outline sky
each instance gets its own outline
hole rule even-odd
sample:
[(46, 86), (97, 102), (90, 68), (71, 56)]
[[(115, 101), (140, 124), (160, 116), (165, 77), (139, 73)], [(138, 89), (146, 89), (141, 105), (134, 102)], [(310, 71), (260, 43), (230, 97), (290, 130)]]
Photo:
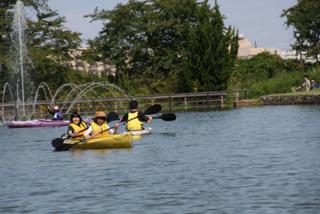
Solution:
[[(285, 19), (280, 17), (282, 11), (296, 4), (298, 0), (218, 0), (222, 14), (226, 16), (225, 24), (230, 25), (238, 29), (240, 34), (242, 34), (249, 39), (253, 46), (256, 41), (257, 47), (274, 48), (279, 48), (285, 50), (290, 50), (290, 44), (293, 43), (292, 30), (287, 28), (284, 23)], [(82, 33), (82, 37), (84, 40), (94, 38), (102, 27), (102, 22), (90, 22), (90, 18), (83, 18), (84, 15), (92, 13), (95, 8), (111, 10), (119, 3), (125, 4), (129, 0), (48, 0), (49, 5), (52, 9), (57, 10), (59, 14), (66, 17), (67, 25), (71, 30)], [(214, 5), (214, 0), (209, 0), (210, 5)]]

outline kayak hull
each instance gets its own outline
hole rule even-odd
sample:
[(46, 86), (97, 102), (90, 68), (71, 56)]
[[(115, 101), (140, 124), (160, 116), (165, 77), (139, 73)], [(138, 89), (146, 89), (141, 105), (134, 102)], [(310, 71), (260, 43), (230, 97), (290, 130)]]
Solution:
[(110, 135), (106, 137), (96, 137), (83, 142), (82, 142), (78, 140), (65, 140), (64, 144), (76, 144), (70, 148), (73, 150), (77, 150), (77, 149), (81, 150), (96, 149), (113, 149), (128, 148), (132, 148), (132, 135), (129, 133), (123, 133), (125, 134), (120, 134)]
[[(65, 126), (69, 125), (70, 121), (68, 120), (60, 120), (42, 119), (37, 119), (35, 120), (17, 121), (7, 121), (6, 124), (8, 128), (26, 128), (45, 127), (50, 127), (61, 126)], [(86, 124), (87, 123), (90, 123), (91, 119), (85, 119)]]
[(145, 128), (142, 130), (128, 131), (124, 133), (129, 133), (131, 134), (134, 141), (140, 140), (143, 137), (141, 136), (152, 134), (152, 128), (150, 127), (146, 128)]
[(129, 131), (126, 133), (130, 133), (134, 136), (145, 135), (152, 134), (152, 128), (148, 127), (149, 128), (145, 128), (142, 130)]
[(60, 126), (65, 126), (69, 125), (70, 121), (64, 120), (57, 120), (41, 119), (39, 119), (37, 120), (16, 121), (10, 121), (6, 122), (7, 127), (10, 128), (26, 128), (41, 127)]

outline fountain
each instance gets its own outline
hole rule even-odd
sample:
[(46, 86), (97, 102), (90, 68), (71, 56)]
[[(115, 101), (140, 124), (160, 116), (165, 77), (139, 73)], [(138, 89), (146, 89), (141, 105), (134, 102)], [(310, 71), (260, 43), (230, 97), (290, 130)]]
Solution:
[[(117, 86), (111, 83), (107, 82), (91, 82), (79, 85), (74, 84), (70, 83), (67, 83), (60, 86), (53, 95), (52, 95), (51, 91), (49, 87), (46, 83), (43, 82), (38, 86), (33, 104), (32, 117), (35, 113), (35, 106), (36, 106), (39, 93), (40, 89), (42, 89), (45, 94), (45, 95), (48, 105), (52, 105), (56, 103), (57, 96), (63, 89), (68, 88), (66, 87), (71, 88), (70, 92), (67, 94), (66, 98), (63, 99), (63, 102), (60, 108), (62, 112), (65, 108), (66, 109), (65, 114), (68, 114), (74, 106), (77, 101), (84, 96), (90, 91), (92, 91), (96, 88), (101, 87), (106, 89), (112, 94), (110, 95), (114, 95), (113, 91), (110, 89), (113, 89), (127, 97), (128, 97), (127, 93), (124, 90)], [(92, 103), (88, 101), (88, 105), (92, 105)], [(68, 102), (70, 104), (67, 109)], [(51, 98), (49, 98), (48, 95), (49, 94)], [(47, 89), (48, 93), (48, 94), (46, 92)], [(98, 97), (98, 95), (95, 96)], [(51, 100), (51, 102), (48, 101)]]
[[(43, 104), (50, 105), (58, 103), (57, 98), (61, 104), (60, 110), (65, 114), (69, 114), (74, 107), (76, 103), (84, 100), (79, 100), (83, 97), (86, 97), (87, 104), (92, 107), (92, 103), (88, 97), (86, 96), (88, 92), (95, 92), (94, 90), (98, 88), (102, 88), (107, 90), (112, 96), (116, 96), (115, 92), (120, 93), (124, 96), (130, 99), (126, 92), (117, 86), (111, 83), (107, 82), (91, 82), (80, 85), (76, 85), (71, 83), (66, 83), (59, 87), (53, 95), (51, 90), (45, 82), (41, 82), (37, 88), (34, 99), (32, 103), (26, 103), (26, 105), (32, 105), (32, 114), (25, 114), (33, 118), (36, 113), (36, 106), (43, 106)], [(7, 124), (10, 127), (31, 127), (48, 126), (55, 125), (53, 126), (67, 125), (69, 121), (54, 121), (43, 119), (39, 119), (37, 120), (15, 121), (8, 121)], [(4, 104), (5, 99), (5, 95), (9, 93), (11, 98), (11, 102), (14, 103), (12, 90), (10, 84), (6, 83), (3, 90), (2, 103)], [(61, 91), (66, 88), (70, 88), (71, 89), (67, 96), (63, 99), (57, 96)], [(41, 91), (43, 92), (45, 100), (39, 101), (38, 99)], [(4, 114), (4, 105), (2, 105), (2, 114)], [(99, 97), (98, 93), (94, 93), (95, 97)], [(17, 101), (14, 106), (20, 105), (18, 101)], [(104, 105), (102, 109), (107, 109)], [(17, 109), (17, 107), (14, 108)]]
[[(2, 102), (3, 104), (5, 100), (6, 90), (10, 91), (9, 92), (9, 96), (10, 94), (11, 101), (13, 104), (14, 106), (14, 101), (12, 91), (10, 84), (6, 82), (4, 85), (2, 95)], [(4, 115), (5, 109), (4, 111), (4, 107), (2, 104), (2, 107), (0, 117), (2, 123), (5, 123)]]
[[(112, 90), (110, 89), (114, 89), (123, 94), (127, 97), (128, 97), (127, 93), (122, 89), (114, 84), (113, 84), (106, 82), (104, 83), (102, 82), (98, 83), (90, 84), (81, 91), (79, 92), (77, 96), (71, 103), (69, 107), (66, 112), (67, 113), (71, 112), (70, 111), (73, 107), (76, 102), (83, 96), (88, 92), (91, 91), (96, 88), (101, 87), (105, 88), (105, 89), (109, 90), (109, 91), (113, 96)], [(62, 108), (63, 109), (64, 105)]]
[[(16, 117), (20, 119), (20, 103), (21, 101), (22, 113), (24, 119), (26, 115), (25, 106), (25, 100), (31, 97), (31, 93), (25, 94), (25, 91), (32, 92), (32, 84), (29, 78), (29, 75), (25, 68), (27, 67), (27, 60), (28, 62), (25, 32), (27, 28), (26, 15), (24, 9), (24, 5), (22, 1), (18, 0), (15, 5), (13, 10), (14, 16), (12, 24), (12, 31), (11, 35), (12, 43), (10, 51), (11, 59), (11, 67), (12, 71), (11, 80), (12, 85), (16, 85), (15, 92), (16, 105), (17, 113)], [(24, 85), (26, 81), (29, 85)], [(20, 85), (21, 87), (19, 91)]]
[[(32, 66), (32, 61), (28, 58), (25, 32), (27, 28), (26, 17), (24, 9), (24, 5), (22, 1), (18, 0), (15, 5), (13, 11), (14, 16), (12, 24), (12, 30), (11, 37), (12, 43), (10, 51), (11, 61), (10, 63), (11, 77), (9, 82), (5, 83), (2, 93), (2, 106), (0, 114), (0, 119), (4, 120), (5, 106), (10, 109), (14, 105), (15, 120), (25, 120), (28, 118), (34, 118), (36, 111), (36, 105), (41, 106), (46, 105), (50, 106), (55, 105), (58, 98), (58, 94), (62, 92), (66, 93), (66, 88), (71, 89), (64, 99), (59, 98), (59, 102), (63, 101), (60, 110), (67, 114), (71, 111), (76, 103), (79, 102), (82, 97), (86, 97), (87, 102), (89, 106), (93, 107), (87, 96), (89, 91), (96, 96), (93, 97), (100, 97), (96, 92), (95, 94), (95, 89), (100, 88), (107, 89), (110, 94), (114, 96), (113, 90), (122, 94), (129, 98), (125, 91), (115, 85), (108, 82), (91, 82), (79, 85), (68, 83), (61, 85), (53, 94), (47, 83), (43, 82), (40, 83), (34, 93), (34, 86), (30, 79), (29, 73), (27, 71), (28, 66)], [(4, 105), (5, 97), (9, 92), (11, 104)], [(41, 90), (43, 93), (45, 102), (41, 101), (41, 102), (38, 101)], [(19, 122), (34, 122), (34, 120), (28, 120), (26, 121), (16, 121)], [(25, 108), (32, 105), (32, 112), (30, 112), (30, 108)]]

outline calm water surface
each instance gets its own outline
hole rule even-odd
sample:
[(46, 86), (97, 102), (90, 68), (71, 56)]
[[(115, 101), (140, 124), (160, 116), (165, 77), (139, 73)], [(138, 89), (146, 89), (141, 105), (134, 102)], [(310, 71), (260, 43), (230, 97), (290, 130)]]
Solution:
[(320, 106), (287, 106), (271, 107), (244, 108), (226, 111), (187, 113), (178, 113), (176, 122), (153, 121), (154, 134), (134, 143), (133, 149), (74, 152), (52, 152), (50, 141), (64, 132), (66, 127), (54, 128), (10, 129), (0, 127), (1, 144), (0, 157), (0, 213), (171, 213), (316, 213), (320, 213)]

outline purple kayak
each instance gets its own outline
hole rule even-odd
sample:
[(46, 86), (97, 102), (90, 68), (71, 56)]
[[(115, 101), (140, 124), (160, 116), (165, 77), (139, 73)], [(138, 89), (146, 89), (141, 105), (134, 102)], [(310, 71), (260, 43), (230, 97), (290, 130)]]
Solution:
[(36, 120), (17, 121), (7, 121), (6, 124), (9, 128), (26, 128), (39, 127), (43, 127), (60, 126), (65, 126), (69, 125), (70, 121), (68, 120), (58, 120), (42, 119), (38, 119)]

